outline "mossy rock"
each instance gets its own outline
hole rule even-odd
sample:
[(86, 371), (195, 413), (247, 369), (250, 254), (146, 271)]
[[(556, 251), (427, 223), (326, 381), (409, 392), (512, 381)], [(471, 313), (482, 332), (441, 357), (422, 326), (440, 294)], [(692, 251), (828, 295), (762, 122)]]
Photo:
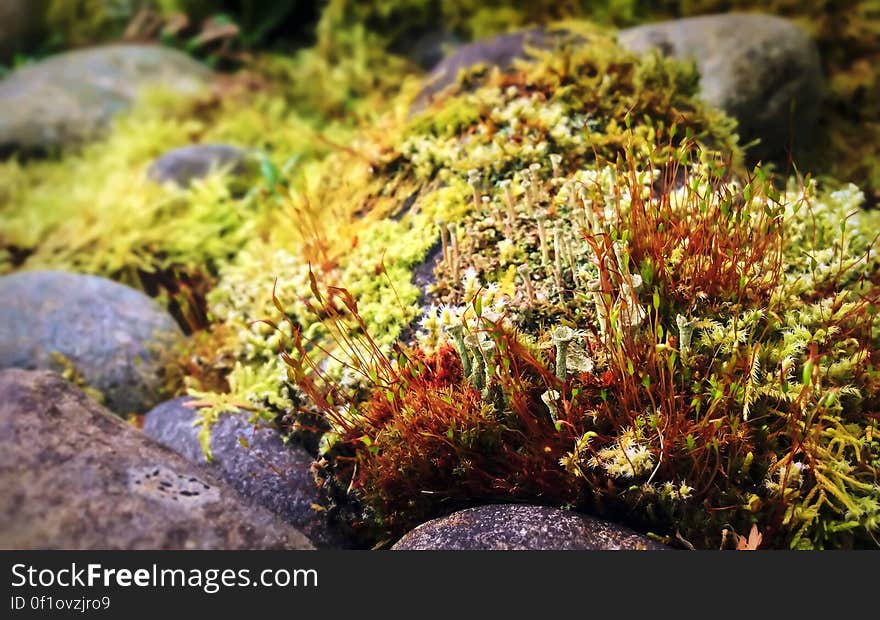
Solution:
[(110, 45), (63, 53), (18, 69), (0, 82), (0, 104), (6, 112), (0, 120), (0, 148), (30, 151), (48, 151), (76, 144), (99, 136), (114, 116), (129, 108), (143, 88), (160, 88), (184, 96), (193, 96), (207, 87), (212, 75), (209, 69), (180, 52), (162, 47), (135, 45)]
[(805, 31), (789, 20), (765, 14), (723, 14), (696, 17), (644, 25), (621, 31), (620, 44), (641, 54), (655, 50), (667, 56), (695, 62), (700, 72), (700, 96), (738, 120), (738, 133), (743, 144), (760, 141), (749, 153), (755, 161), (785, 157), (792, 148), (808, 146), (812, 141), (823, 95), (823, 82), (820, 56), (815, 43)]
[(99, 392), (109, 408), (121, 415), (144, 412), (161, 399), (163, 361), (182, 338), (182, 332), (170, 315), (143, 293), (99, 277), (61, 272), (38, 271), (17, 273), (0, 277), (0, 290), (4, 303), (0, 311), (0, 368), (52, 369), (67, 373), (69, 378)]
[(165, 153), (149, 166), (147, 174), (150, 179), (159, 183), (171, 183), (181, 187), (186, 187), (196, 180), (204, 178), (213, 172), (221, 172), (233, 176), (241, 176), (247, 172), (247, 153), (238, 147), (224, 144), (197, 144), (174, 149)]

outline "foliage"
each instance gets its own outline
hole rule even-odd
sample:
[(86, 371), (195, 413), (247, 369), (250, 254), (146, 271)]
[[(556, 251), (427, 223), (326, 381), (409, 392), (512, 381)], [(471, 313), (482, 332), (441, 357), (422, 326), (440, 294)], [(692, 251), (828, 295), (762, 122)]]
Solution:
[[(297, 326), (291, 328), (285, 360), (291, 380), (324, 412), (337, 437), (327, 461), (392, 532), (468, 501), (513, 500), (575, 505), (653, 530), (669, 541), (679, 536), (700, 547), (718, 547), (726, 529), (745, 532), (756, 523), (769, 544), (813, 548), (870, 545), (878, 527), (877, 357), (880, 352), (875, 313), (878, 294), (876, 247), (856, 228), (847, 225), (863, 197), (855, 189), (820, 195), (811, 180), (780, 193), (759, 169), (742, 182), (716, 163), (692, 160), (684, 147), (660, 167), (642, 167), (632, 155), (612, 166), (566, 174), (517, 173), (509, 177), (521, 187), (511, 223), (481, 200), (472, 221), (490, 222), (497, 235), (472, 257), (491, 261), (502, 238), (515, 241), (524, 252), (521, 264), (531, 268), (511, 293), (500, 295), (496, 271), (483, 265), (464, 276), (461, 305), (428, 310), (417, 345), (397, 344), (391, 357), (371, 339), (355, 297), (343, 288), (313, 286), (309, 308), (327, 324), (348, 361), (343, 381), (327, 372)], [(553, 244), (545, 261), (537, 228), (542, 217)], [(585, 190), (572, 200), (575, 186)]]
[[(280, 299), (291, 300), (308, 285), (309, 264), (320, 277), (347, 288), (358, 297), (361, 314), (379, 343), (389, 345), (417, 318), (419, 298), (425, 293), (412, 283), (413, 271), (437, 244), (438, 221), (456, 222), (470, 209), (473, 192), (466, 180), (468, 168), (491, 160), (499, 173), (516, 169), (524, 157), (556, 147), (569, 149), (572, 164), (619, 151), (628, 113), (655, 116), (671, 126), (673, 118), (694, 133), (732, 146), (727, 120), (694, 102), (686, 92), (693, 87), (686, 69), (666, 63), (644, 64), (618, 50), (606, 37), (574, 54), (565, 53), (514, 75), (480, 75), (490, 85), (439, 105), (446, 111), (434, 116), (432, 111), (403, 123), (405, 106), (375, 129), (320, 162), (303, 163), (293, 177), (288, 196), (279, 197), (283, 206), (268, 217), (264, 235), (252, 240), (238, 258), (222, 268), (218, 285), (209, 297), (209, 310), (216, 321), (230, 327), (230, 346), (243, 364), (263, 364), (276, 370), (265, 374), (280, 377), (277, 356), (277, 336), (253, 323), (272, 314), (271, 295), (276, 280)], [(485, 111), (468, 126), (437, 126), (449, 109), (474, 109)], [(302, 303), (292, 304), (287, 310), (314, 340), (324, 334)], [(569, 88), (557, 89), (559, 59), (570, 59)], [(457, 149), (455, 132), (485, 136)], [(521, 150), (505, 147), (510, 131), (520, 136)], [(589, 119), (587, 132), (577, 131), (578, 118)], [(638, 122), (639, 135), (658, 131)], [(607, 75), (602, 89), (594, 88), (599, 75)]]
[[(142, 27), (145, 19), (164, 27), (166, 37), (173, 41), (172, 33), (177, 34), (188, 26), (207, 23), (221, 23), (234, 24), (237, 44), (249, 49), (270, 43), (269, 38), (277, 29), (286, 24), (300, 28), (309, 25), (310, 4), (296, 0), (224, 0), (219, 2), (203, 0), (48, 0), (46, 19), (48, 29), (68, 46), (79, 46), (95, 44), (127, 34), (133, 23), (140, 22)], [(195, 48), (199, 42), (190, 37), (189, 44)]]
[[(717, 1), (535, 3), (512, 7), (466, 1), (354, 2), (330, 0), (315, 30), (315, 45), (287, 56), (257, 53), (237, 75), (220, 79), (214, 92), (184, 102), (156, 93), (117, 120), (106, 139), (51, 160), (0, 162), (0, 270), (53, 267), (103, 274), (160, 295), (195, 335), (170, 372), (174, 384), (199, 398), (203, 446), (218, 414), (243, 407), (257, 419), (277, 423), (321, 455), (323, 487), (339, 509), (353, 512), (365, 538), (384, 538), (424, 519), (476, 501), (526, 501), (583, 508), (694, 546), (862, 547), (877, 536), (877, 253), (866, 233), (878, 217), (858, 210), (865, 195), (855, 186), (773, 177), (768, 170), (744, 171), (732, 121), (694, 99), (698, 79), (692, 68), (652, 57), (638, 59), (615, 47), (611, 35), (586, 25), (574, 25), (588, 43), (540, 53), (506, 73), (477, 67), (415, 117), (408, 110), (418, 84), (411, 37), (447, 23), (454, 38), (471, 39), (526, 25), (583, 15), (622, 26), (648, 18), (715, 10)], [(877, 77), (858, 58), (877, 53), (869, 34), (877, 22), (863, 1), (851, 13), (863, 22), (779, 0), (783, 12), (811, 17), (833, 77), (821, 171), (835, 170), (870, 188), (873, 118), (869, 105)], [(256, 175), (238, 180), (215, 174), (187, 189), (156, 186), (143, 176), (147, 164), (169, 148), (194, 142), (224, 142), (252, 146)], [(101, 21), (98, 10), (75, 41), (94, 41), (127, 22)], [(170, 0), (162, 8), (210, 18), (213, 8)], [(59, 25), (84, 3), (56, 8)], [(274, 23), (291, 3), (279, 3), (279, 14), (253, 14)]]
[(534, 2), (515, 4), (504, 2), (402, 0), (395, 2), (352, 2), (348, 0), (332, 0), (325, 9), (319, 29), (332, 34), (327, 41), (343, 40), (354, 32), (380, 46), (406, 55), (416, 50), (421, 35), (437, 31), (437, 24), (443, 24), (453, 39), (469, 41), (534, 24), (551, 24), (556, 20), (587, 19), (598, 24), (625, 27), (648, 21), (730, 11), (757, 11), (785, 16), (792, 19), (813, 35), (818, 44), (828, 82), (828, 95), (821, 115), (816, 144), (809, 152), (798, 153), (797, 164), (824, 175), (826, 183), (838, 179), (852, 180), (864, 189), (870, 202), (875, 203), (880, 195), (880, 172), (876, 146), (880, 141), (880, 119), (875, 102), (879, 100), (880, 76), (880, 14), (873, 0), (806, 2), (798, 0), (651, 0), (647, 2), (632, 0), (577, 0), (570, 2)]

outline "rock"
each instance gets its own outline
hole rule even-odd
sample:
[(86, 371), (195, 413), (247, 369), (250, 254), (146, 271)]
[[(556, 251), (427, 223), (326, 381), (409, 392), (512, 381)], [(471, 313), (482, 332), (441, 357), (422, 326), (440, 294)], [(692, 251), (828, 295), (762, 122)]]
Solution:
[(222, 144), (198, 144), (174, 149), (164, 154), (150, 165), (147, 173), (149, 178), (158, 183), (174, 183), (182, 187), (186, 187), (194, 180), (205, 177), (214, 170), (226, 170), (233, 175), (243, 174), (246, 169), (246, 152), (234, 146)]
[(46, 3), (41, 0), (0, 0), (0, 63), (4, 63), (12, 59), (16, 53), (21, 52), (40, 28), (41, 11), (45, 8), (40, 5)]
[[(193, 426), (196, 416), (195, 410), (184, 405), (192, 399), (184, 396), (161, 404), (145, 415), (143, 430), (148, 436), (178, 453), (191, 462), (200, 464), (217, 477), (228, 483), (244, 497), (268, 509), (302, 531), (317, 545), (323, 547), (340, 547), (343, 543), (341, 536), (329, 529), (324, 513), (313, 509), (320, 499), (315, 482), (310, 470), (313, 459), (302, 447), (284, 444), (276, 430), (269, 428), (255, 428), (245, 413), (226, 413), (221, 415), (211, 429), (210, 447), (213, 460), (209, 463), (200, 445), (198, 437), (199, 428)], [(247, 441), (247, 446), (242, 445), (241, 438)]]
[(625, 30), (618, 35), (622, 46), (639, 53), (655, 49), (668, 56), (695, 61), (701, 76), (701, 97), (738, 120), (741, 143), (745, 144), (757, 138), (762, 142), (749, 153), (754, 160), (779, 157), (792, 142), (799, 147), (805, 145), (814, 130), (822, 97), (822, 79), (819, 53), (815, 44), (806, 33), (788, 20), (767, 14), (728, 14), (703, 16), (645, 25)]
[(143, 293), (101, 277), (54, 271), (17, 272), (0, 278), (0, 368), (49, 369), (73, 369), (87, 385), (103, 393), (107, 407), (120, 414), (146, 411), (158, 401), (163, 357), (182, 337), (182, 332), (171, 316)]
[(112, 414), (52, 372), (11, 369), (0, 372), (0, 549), (309, 549), (313, 547), (303, 534), (260, 507), (250, 505), (238, 493), (178, 455), (147, 438), (140, 431)]
[(642, 535), (622, 527), (569, 511), (539, 506), (499, 504), (469, 508), (426, 523), (409, 532), (394, 545), (394, 550), (662, 550), (668, 548)]
[(528, 58), (527, 47), (549, 48), (566, 35), (564, 31), (548, 32), (539, 27), (501, 35), (463, 45), (447, 56), (432, 69), (425, 81), (425, 85), (419, 93), (412, 107), (416, 111), (422, 109), (435, 94), (454, 84), (460, 71), (479, 65), (490, 67), (496, 66), (504, 70), (509, 69), (516, 59)]
[(157, 46), (139, 45), (109, 45), (63, 53), (17, 70), (0, 82), (0, 107), (5, 111), (0, 117), (0, 148), (20, 148), (26, 150), (51, 150), (98, 136), (112, 117), (130, 106), (143, 87), (161, 87), (182, 95), (193, 95), (206, 86), (211, 76), (209, 69), (178, 51)]

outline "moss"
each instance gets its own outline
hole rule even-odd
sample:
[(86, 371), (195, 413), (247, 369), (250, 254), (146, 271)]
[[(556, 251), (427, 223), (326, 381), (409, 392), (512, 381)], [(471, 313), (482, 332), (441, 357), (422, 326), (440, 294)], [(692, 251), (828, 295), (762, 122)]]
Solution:
[(839, 178), (854, 182), (864, 189), (870, 202), (876, 203), (880, 186), (877, 145), (880, 141), (877, 106), (880, 78), (878, 56), (880, 52), (880, 16), (871, 0), (819, 2), (804, 2), (798, 0), (654, 0), (645, 3), (632, 0), (585, 0), (567, 3), (533, 2), (512, 6), (504, 2), (488, 3), (466, 0), (439, 3), (426, 0), (408, 0), (390, 3), (366, 3), (335, 0), (325, 10), (323, 31), (328, 34), (327, 41), (345, 38), (350, 31), (359, 30), (377, 46), (406, 53), (416, 43), (406, 41), (411, 33), (430, 32), (442, 23), (458, 38), (465, 41), (483, 38), (517, 28), (569, 19), (587, 19), (603, 25), (625, 27), (649, 21), (730, 11), (759, 11), (791, 18), (813, 35), (818, 44), (828, 82), (829, 94), (823, 107), (816, 144), (807, 152), (797, 153), (796, 161), (801, 168), (823, 174), (828, 184)]
[[(483, 68), (467, 72), (425, 112), (409, 117), (418, 82), (415, 66), (400, 56), (404, 25), (447, 23), (464, 39), (576, 14), (584, 7), (538, 3), (524, 10), (484, 11), (475, 2), (352, 4), (332, 0), (321, 18), (316, 45), (290, 58), (261, 54), (249, 69), (222, 81), (217, 93), (186, 102), (155, 95), (118, 120), (106, 139), (54, 160), (0, 163), (0, 271), (50, 266), (103, 274), (160, 294), (196, 334), (170, 375), (200, 401), (203, 446), (215, 417), (235, 407), (277, 424), (320, 451), (325, 490), (383, 536), (455, 506), (477, 501), (518, 499), (580, 508), (612, 516), (671, 540), (675, 527), (697, 546), (718, 547), (729, 527), (742, 534), (755, 522), (772, 546), (864, 546), (876, 531), (877, 337), (871, 300), (876, 298), (876, 257), (867, 234), (877, 214), (853, 216), (864, 198), (857, 186), (824, 187), (806, 179), (786, 181), (743, 169), (732, 120), (696, 101), (694, 68), (653, 57), (638, 59), (617, 48), (609, 33), (575, 24), (586, 44), (565, 45), (504, 73)], [(143, 170), (163, 150), (194, 141), (219, 141), (256, 147), (262, 176), (238, 185), (217, 174), (183, 191), (147, 183)], [(584, 3), (612, 22), (644, 16), (644, 3)], [(657, 12), (684, 10), (666, 3)]]
[[(329, 391), (322, 392), (301, 365), (315, 354), (294, 346), (287, 360), (300, 387), (322, 407), (342, 440), (335, 448), (352, 450), (359, 463), (356, 471), (341, 466), (334, 472), (380, 515), (382, 526), (395, 532), (463, 501), (496, 501), (502, 498), (574, 505), (620, 519), (673, 540), (676, 532), (699, 547), (718, 547), (726, 529), (743, 532), (757, 522), (770, 545), (815, 548), (871, 545), (877, 528), (876, 358), (880, 344), (872, 310), (877, 299), (877, 256), (860, 223), (844, 226), (864, 198), (856, 188), (821, 193), (812, 182), (780, 193), (757, 172), (744, 183), (699, 160), (666, 179), (684, 178), (682, 186), (657, 189), (657, 177), (630, 159), (625, 164), (593, 166), (550, 177), (533, 172), (527, 178), (558, 210), (545, 216), (557, 239), (569, 224), (582, 231), (572, 237), (573, 250), (555, 242), (548, 262), (543, 258), (529, 191), (518, 194), (514, 227), (508, 233), (495, 207), (482, 201), (461, 224), (465, 239), (484, 237), (467, 255), (466, 269), (451, 307), (427, 309), (418, 345), (387, 365), (382, 348), (369, 337), (351, 350), (369, 351), (368, 391), (346, 389), (318, 370)], [(525, 247), (533, 278), (508, 297), (500, 296), (493, 264), (503, 234)], [(440, 371), (453, 344), (442, 326), (461, 326), (472, 335), (458, 343), (459, 370)], [(594, 190), (570, 202), (566, 190), (592, 176)], [(550, 358), (533, 345), (561, 341), (564, 330), (567, 349)], [(358, 339), (359, 329), (335, 327), (347, 339)], [(436, 270), (441, 281), (454, 268), (445, 260)], [(582, 221), (579, 209), (594, 210)]]
[[(756, 521), (772, 546), (863, 546), (872, 540), (873, 467), (865, 465), (875, 459), (872, 418), (877, 380), (866, 361), (876, 355), (877, 330), (862, 323), (877, 292), (868, 281), (877, 268), (868, 237), (841, 225), (864, 199), (855, 187), (822, 193), (809, 181), (780, 192), (763, 171), (743, 171), (729, 121), (693, 101), (694, 75), (685, 67), (653, 59), (638, 63), (595, 33), (592, 46), (543, 56), (507, 74), (473, 71), (423, 115), (315, 166), (314, 188), (307, 201), (345, 224), (332, 235), (317, 225), (308, 246), (314, 270), (292, 257), (297, 276), (281, 280), (293, 289), (291, 303), (278, 295), (289, 321), (264, 353), (273, 359), (276, 344), (285, 347), (284, 362), (301, 412), (323, 411), (337, 440), (325, 455), (332, 487), (352, 488), (386, 535), (462, 502), (507, 499), (573, 505), (612, 516), (673, 539), (673, 527), (699, 547), (719, 546), (726, 528), (744, 532)], [(419, 292), (408, 286), (411, 269), (440, 237), (442, 249), (428, 300), (445, 305), (426, 308), (414, 348), (404, 327), (413, 315)], [(559, 324), (577, 329), (577, 344), (561, 353), (550, 343)], [(462, 321), (472, 333), (455, 346), (443, 330)], [(342, 361), (326, 364), (327, 351)], [(795, 482), (791, 470), (807, 471)]]

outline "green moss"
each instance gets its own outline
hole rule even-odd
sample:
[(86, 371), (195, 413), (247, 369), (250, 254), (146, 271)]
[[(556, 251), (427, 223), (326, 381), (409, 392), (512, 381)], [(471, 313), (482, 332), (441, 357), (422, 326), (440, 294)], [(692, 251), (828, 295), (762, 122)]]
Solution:
[[(743, 533), (756, 521), (773, 546), (862, 546), (876, 530), (877, 406), (877, 331), (867, 298), (876, 294), (876, 257), (868, 235), (877, 213), (847, 219), (864, 199), (855, 185), (820, 191), (812, 182), (792, 182), (785, 192), (743, 170), (732, 121), (697, 101), (693, 67), (623, 52), (599, 29), (571, 24), (588, 42), (544, 53), (506, 73), (475, 69), (412, 119), (409, 107), (419, 86), (415, 66), (400, 56), (413, 25), (449, 24), (456, 36), (471, 38), (590, 11), (604, 21), (623, 23), (646, 15), (644, 2), (541, 3), (502, 11), (473, 2), (352, 3), (333, 0), (322, 15), (315, 46), (289, 58), (263, 54), (214, 94), (184, 102), (157, 94), (117, 120), (107, 138), (54, 160), (0, 163), (0, 270), (53, 267), (103, 274), (163, 295), (199, 331), (172, 374), (200, 401), (203, 447), (218, 415), (237, 407), (298, 434), (329, 429), (323, 444), (328, 489), (354, 493), (369, 521), (387, 531), (435, 514), (450, 502), (516, 499), (579, 506), (670, 536), (674, 525), (698, 546), (717, 546), (726, 526)], [(263, 177), (237, 184), (218, 174), (185, 190), (153, 185), (143, 175), (149, 163), (168, 148), (199, 141), (253, 146)], [(463, 317), (484, 334), (450, 345), (449, 328)], [(650, 5), (654, 15), (705, 9), (672, 1)], [(870, 92), (865, 72), (855, 72), (854, 92)], [(358, 458), (360, 470), (351, 488), (353, 473), (338, 456)], [(575, 340), (560, 349), (558, 336), (569, 328)], [(686, 170), (685, 187), (663, 184)], [(433, 287), (422, 288), (425, 274), (432, 271)]]

